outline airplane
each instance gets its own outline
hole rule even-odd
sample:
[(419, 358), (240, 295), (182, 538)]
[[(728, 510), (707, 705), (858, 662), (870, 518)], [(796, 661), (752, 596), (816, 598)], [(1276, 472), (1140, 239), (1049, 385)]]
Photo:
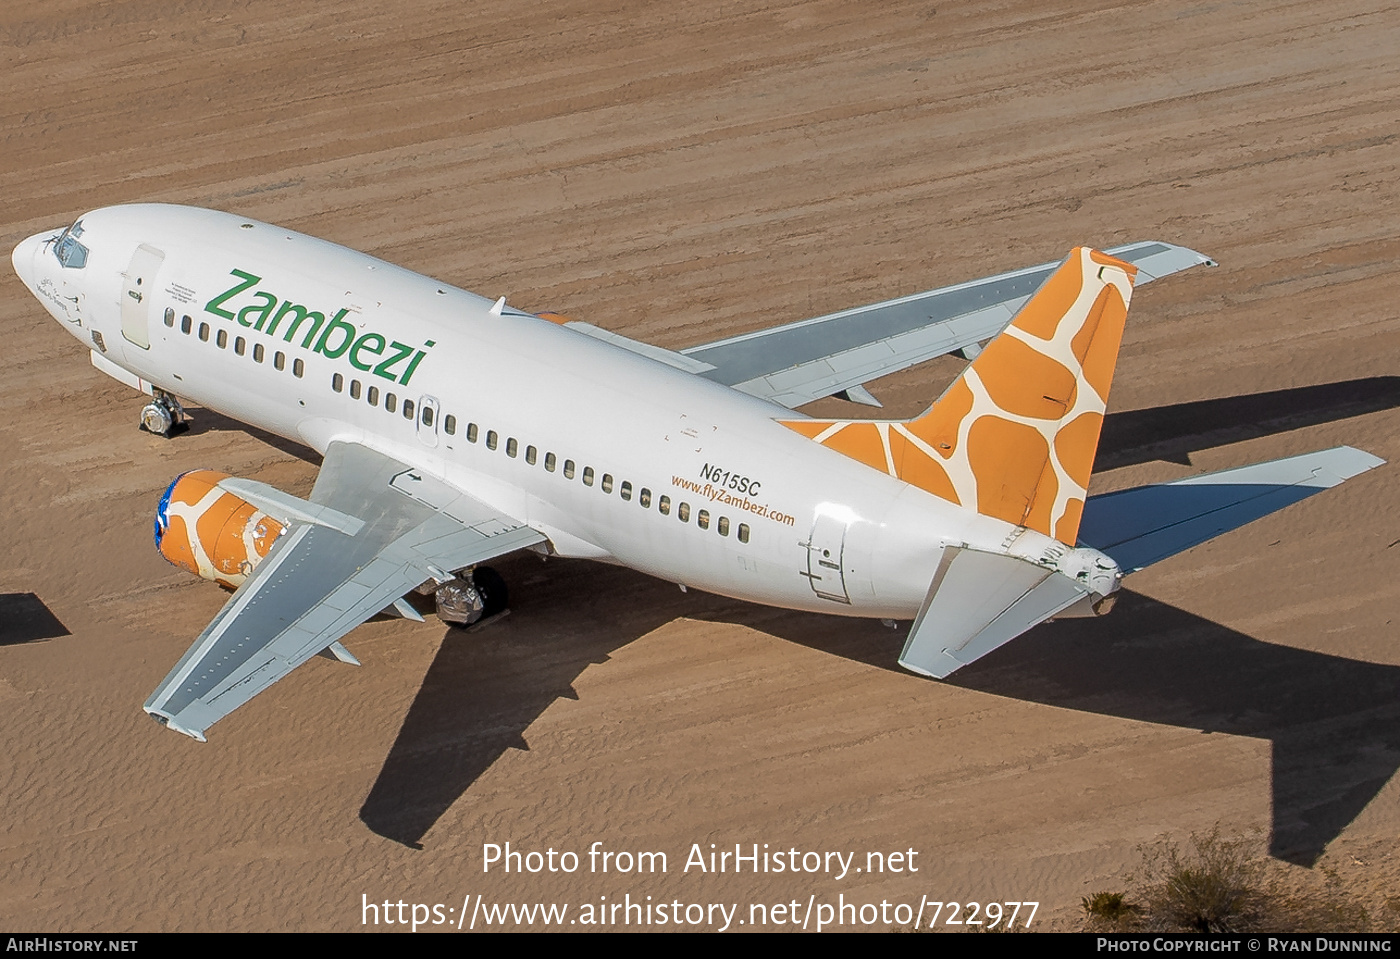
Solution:
[[(621, 564), (680, 585), (776, 607), (911, 623), (898, 663), (919, 674), (942, 679), (1047, 619), (1105, 614), (1125, 575), (1383, 464), (1349, 446), (1090, 498), (1086, 493), (1133, 287), (1212, 261), (1184, 247), (1149, 240), (1105, 251), (1077, 248), (1064, 260), (673, 351), (556, 314), (526, 312), (311, 236), (233, 214), (176, 205), (138, 204), (103, 208), (18, 243), (11, 258), (17, 275), (59, 324), (87, 347), (94, 367), (150, 397), (139, 423), (152, 434), (177, 435), (189, 401), (314, 449), (324, 460), (309, 498), (205, 469), (175, 477), (156, 508), (155, 541), (165, 558), (234, 592), (143, 707), (157, 721), (202, 742), (211, 725), (317, 653), (357, 663), (341, 639), (378, 613), (424, 619), (409, 598), (433, 596), (441, 619), (463, 626), (504, 612), (508, 588), (488, 563), (520, 550)], [(970, 362), (924, 415), (905, 420), (811, 418), (795, 408), (829, 395), (878, 408), (866, 383), (939, 355), (956, 353)]]

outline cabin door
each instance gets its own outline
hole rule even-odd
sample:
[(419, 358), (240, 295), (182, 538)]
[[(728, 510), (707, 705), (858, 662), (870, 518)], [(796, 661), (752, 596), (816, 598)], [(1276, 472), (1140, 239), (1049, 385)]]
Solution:
[(123, 338), (142, 349), (149, 349), (148, 320), (151, 302), (155, 297), (155, 275), (163, 262), (164, 252), (142, 243), (136, 250), (124, 278), (121, 296), (121, 325)]
[(844, 603), (850, 603), (844, 581), (843, 558), (844, 542), (848, 525), (845, 521), (829, 515), (817, 514), (808, 543), (808, 570), (806, 574), (815, 593), (823, 598)]

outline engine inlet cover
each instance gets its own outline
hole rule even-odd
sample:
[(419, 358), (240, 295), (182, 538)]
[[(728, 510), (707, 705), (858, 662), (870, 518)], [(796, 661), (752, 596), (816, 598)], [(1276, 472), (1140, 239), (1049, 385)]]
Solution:
[(196, 575), (230, 589), (238, 588), (266, 555), (284, 528), (281, 524), (238, 496), (220, 489), (217, 485), (228, 474), (207, 470), (198, 470), (179, 475), (166, 490), (157, 507), (154, 532), (157, 548), (168, 561)]

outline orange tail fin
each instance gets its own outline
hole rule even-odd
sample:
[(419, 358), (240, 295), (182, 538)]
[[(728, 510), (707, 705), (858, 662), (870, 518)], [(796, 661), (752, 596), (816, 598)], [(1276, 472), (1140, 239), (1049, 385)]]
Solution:
[(1087, 248), (1077, 248), (1029, 301), (1003, 333), (993, 340), (922, 417), (907, 421), (781, 421), (785, 425), (833, 449), (952, 502), (1053, 537), (1072, 547), (1075, 543), (1137, 267)]

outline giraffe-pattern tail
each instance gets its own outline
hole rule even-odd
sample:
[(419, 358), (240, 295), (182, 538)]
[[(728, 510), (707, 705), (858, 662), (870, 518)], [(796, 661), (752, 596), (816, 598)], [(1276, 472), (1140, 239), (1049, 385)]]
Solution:
[(1072, 547), (1075, 543), (1136, 273), (1135, 266), (1088, 248), (1077, 248), (1029, 301), (1002, 334), (992, 341), (923, 416), (907, 421), (781, 421), (784, 425), (822, 444), (956, 504), (1049, 535)]

